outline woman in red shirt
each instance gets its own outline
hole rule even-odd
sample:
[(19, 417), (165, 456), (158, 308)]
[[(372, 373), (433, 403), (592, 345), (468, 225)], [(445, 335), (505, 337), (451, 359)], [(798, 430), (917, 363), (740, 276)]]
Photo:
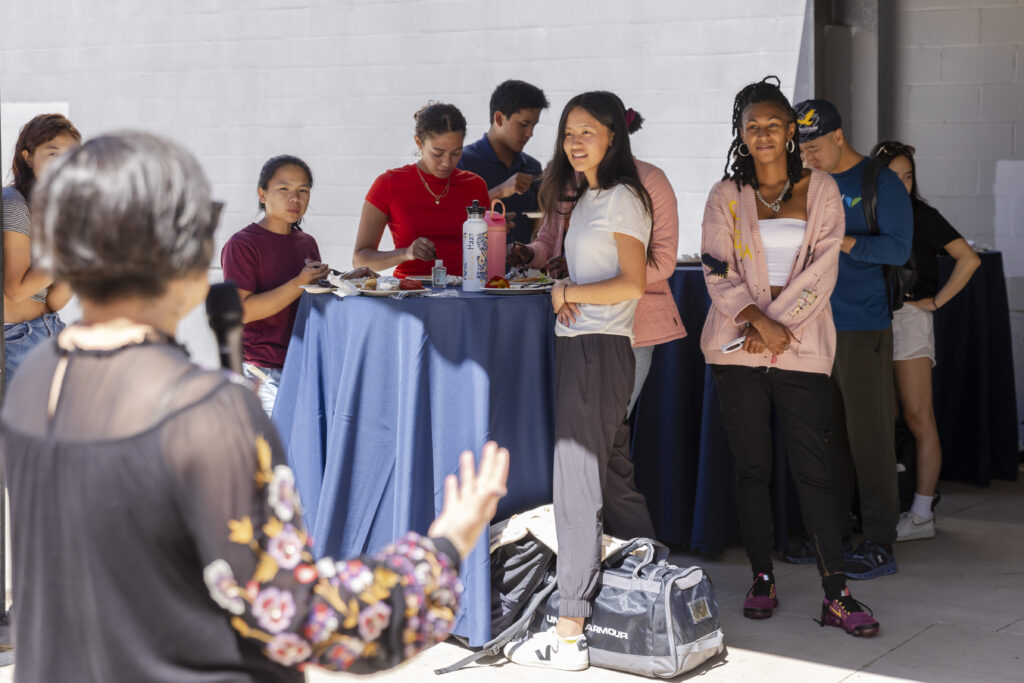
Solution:
[[(450, 274), (461, 275), (462, 262), (461, 227), (466, 218), (466, 207), (477, 199), (482, 207), (489, 204), (486, 182), (475, 174), (455, 167), (462, 153), (467, 121), (454, 104), (430, 103), (415, 113), (415, 141), (421, 156), (416, 163), (389, 170), (378, 177), (370, 188), (363, 206), (353, 256), (354, 267), (365, 266), (377, 271), (397, 266), (394, 276), (429, 275), (435, 259), (441, 259)], [(382, 251), (378, 248), (385, 226), (391, 230), (395, 250)]]

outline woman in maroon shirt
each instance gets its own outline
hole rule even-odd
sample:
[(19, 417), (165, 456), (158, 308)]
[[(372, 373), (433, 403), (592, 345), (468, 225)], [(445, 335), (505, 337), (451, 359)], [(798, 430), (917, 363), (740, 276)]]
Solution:
[[(362, 211), (353, 256), (354, 267), (365, 266), (377, 271), (397, 266), (394, 276), (429, 275), (435, 259), (441, 259), (450, 274), (462, 275), (461, 227), (466, 218), (465, 210), (475, 198), (483, 207), (489, 204), (487, 185), (477, 174), (455, 168), (461, 156), (466, 129), (466, 119), (453, 104), (433, 103), (422, 107), (415, 115), (415, 141), (421, 157), (416, 163), (387, 171), (377, 178), (367, 194)], [(395, 249), (383, 252), (379, 248), (385, 226), (390, 228)]]
[(269, 416), (272, 412), (302, 287), (327, 276), (329, 268), (321, 262), (316, 239), (301, 230), (300, 224), (309, 203), (313, 175), (305, 162), (295, 156), (281, 155), (269, 159), (261, 170), (257, 189), (259, 209), (264, 212), (263, 218), (234, 234), (222, 249), (221, 260), (225, 280), (236, 283), (243, 302), (243, 323), (244, 374), (259, 383), (261, 403)]

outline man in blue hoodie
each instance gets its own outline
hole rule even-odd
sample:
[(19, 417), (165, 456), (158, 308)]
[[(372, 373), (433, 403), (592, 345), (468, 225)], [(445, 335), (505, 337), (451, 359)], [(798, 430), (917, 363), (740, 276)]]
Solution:
[(897, 572), (898, 567), (892, 551), (899, 511), (894, 433), (893, 336), (883, 265), (903, 265), (911, 254), (913, 215), (910, 199), (900, 179), (886, 167), (880, 170), (876, 185), (878, 234), (870, 235), (862, 201), (862, 186), (868, 160), (853, 149), (845, 137), (839, 112), (828, 100), (814, 99), (796, 104), (801, 150), (806, 166), (832, 174), (842, 194), (846, 223), (838, 276), (831, 302), (838, 339), (832, 375), (833, 397), (833, 435), (830, 445), (844, 538), (850, 536), (854, 470), (859, 489), (864, 541), (847, 554), (846, 573), (852, 579), (868, 579)]

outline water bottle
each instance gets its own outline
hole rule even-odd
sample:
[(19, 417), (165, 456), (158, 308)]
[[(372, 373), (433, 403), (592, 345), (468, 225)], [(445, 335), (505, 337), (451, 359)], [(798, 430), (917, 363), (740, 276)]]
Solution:
[(478, 291), (482, 290), (487, 280), (487, 225), (484, 219), (484, 208), (480, 206), (479, 201), (474, 199), (472, 206), (467, 207), (467, 219), (463, 226), (463, 291)]
[[(499, 199), (493, 199), (491, 209), (487, 211), (484, 218), (487, 225), (487, 281), (494, 277), (504, 277), (506, 273), (506, 252), (507, 226), (505, 218), (505, 207)], [(502, 208), (500, 213), (495, 211), (496, 204)]]

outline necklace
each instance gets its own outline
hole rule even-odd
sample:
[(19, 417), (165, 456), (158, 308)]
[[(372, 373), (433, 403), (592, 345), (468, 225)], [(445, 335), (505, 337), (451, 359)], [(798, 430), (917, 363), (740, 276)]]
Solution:
[(415, 164), (416, 169), (421, 181), (428, 192), (435, 200), (435, 205), (439, 205), (441, 199), (447, 195), (450, 189), (451, 175), (448, 176), (446, 186), (442, 193), (436, 194), (431, 190), (425, 178), (419, 168), (418, 164)]
[(770, 203), (765, 200), (758, 189), (755, 189), (756, 198), (766, 207), (777, 213), (780, 211), (783, 198), (791, 187), (791, 181), (787, 178), (785, 185), (778, 197), (774, 201)]

